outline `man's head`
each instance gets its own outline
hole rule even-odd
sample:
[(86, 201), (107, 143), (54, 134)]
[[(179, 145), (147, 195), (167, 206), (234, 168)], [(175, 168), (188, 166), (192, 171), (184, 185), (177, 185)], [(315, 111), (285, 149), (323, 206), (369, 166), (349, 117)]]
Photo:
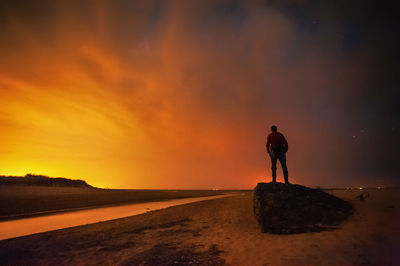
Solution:
[(274, 124), (271, 128), (272, 133), (273, 132), (276, 132), (277, 130), (277, 128)]

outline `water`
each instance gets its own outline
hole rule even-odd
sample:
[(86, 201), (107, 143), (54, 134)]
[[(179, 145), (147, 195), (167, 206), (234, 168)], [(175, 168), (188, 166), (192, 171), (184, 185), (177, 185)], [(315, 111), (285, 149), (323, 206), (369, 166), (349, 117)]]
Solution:
[(201, 197), (178, 199), (154, 202), (138, 203), (120, 206), (108, 207), (76, 211), (30, 218), (0, 222), (0, 240), (12, 238), (65, 228), (111, 220), (140, 214), (150, 211), (158, 210), (173, 206), (211, 199), (221, 198), (222, 197), (230, 196), (233, 194), (226, 194), (215, 196)]

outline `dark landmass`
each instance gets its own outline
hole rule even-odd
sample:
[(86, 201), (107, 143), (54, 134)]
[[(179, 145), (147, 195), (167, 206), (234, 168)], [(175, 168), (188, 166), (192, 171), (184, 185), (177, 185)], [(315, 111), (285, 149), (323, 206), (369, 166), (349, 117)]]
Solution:
[(64, 187), (62, 186), (69, 187), (85, 187), (90, 188), (92, 187), (83, 180), (76, 179), (76, 180), (60, 177), (53, 178), (48, 176), (28, 174), (24, 176), (0, 176), (0, 186), (37, 186)]
[(347, 218), (353, 213), (353, 207), (351, 203), (327, 193), (320, 189), (314, 189), (299, 185), (276, 183), (259, 183), (254, 190), (254, 212), (263, 232), (278, 234), (288, 234), (310, 232), (319, 232), (325, 230), (331, 230)]

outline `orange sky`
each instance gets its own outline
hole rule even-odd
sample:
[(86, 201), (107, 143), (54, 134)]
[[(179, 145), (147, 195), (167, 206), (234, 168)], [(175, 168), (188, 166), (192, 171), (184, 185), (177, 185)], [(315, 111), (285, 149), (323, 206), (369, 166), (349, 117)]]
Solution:
[[(289, 141), (288, 165), (291, 181), (311, 185), (337, 184), (319, 176), (328, 166), (333, 176), (342, 173), (347, 164), (341, 160), (340, 150), (324, 116), (315, 122), (312, 117), (324, 104), (333, 101), (342, 105), (342, 95), (349, 101), (360, 92), (356, 89), (348, 90), (361, 84), (359, 77), (365, 74), (363, 68), (344, 60), (334, 60), (335, 53), (319, 56), (324, 47), (317, 48), (305, 36), (300, 48), (308, 55), (300, 68), (286, 63), (291, 38), (296, 34), (295, 22), (280, 12), (272, 9), (260, 10), (257, 6), (247, 5), (243, 8), (246, 15), (245, 23), (229, 16), (208, 14), (215, 4), (211, 1), (200, 4), (171, 2), (160, 10), (155, 1), (149, 1), (120, 5), (111, 1), (89, 1), (85, 4), (62, 0), (56, 5), (44, 1), (38, 5), (30, 3), (24, 8), (14, 7), (4, 14), (1, 39), (0, 98), (0, 175), (22, 175), (30, 173), (85, 179), (90, 185), (114, 188), (251, 188), (269, 176), (269, 163), (265, 154), (265, 139), (271, 124), (277, 124)], [(330, 143), (309, 150), (309, 143), (325, 137)], [(312, 165), (313, 160), (328, 153), (331, 162)], [(318, 89), (326, 87), (335, 87), (339, 96)], [(311, 98), (319, 100), (315, 106), (306, 102)], [(343, 134), (350, 138), (355, 132)], [(278, 101), (289, 103), (288, 107)]]
[[(22, 50), (7, 46), (3, 48), (8, 66), (6, 73), (0, 76), (0, 123), (2, 143), (0, 158), (0, 174), (13, 175), (23, 175), (27, 173), (83, 178), (93, 185), (103, 187), (136, 188), (189, 188), (240, 187), (262, 175), (262, 168), (248, 173), (242, 181), (243, 175), (229, 176), (236, 171), (217, 169), (225, 167), (235, 160), (231, 155), (225, 159), (220, 158), (233, 152), (232, 142), (243, 133), (236, 128), (219, 128), (219, 121), (207, 121), (211, 115), (199, 110), (193, 95), (180, 85), (182, 78), (180, 66), (184, 60), (196, 60), (197, 55), (186, 54), (179, 60), (174, 54), (174, 44), (179, 41), (179, 24), (174, 15), (166, 19), (165, 30), (158, 37), (157, 51), (151, 51), (145, 39), (133, 44), (129, 52), (136, 59), (128, 64), (113, 51), (109, 19), (106, 7), (102, 5), (93, 5), (95, 29), (80, 26), (82, 20), (75, 21), (74, 12), (65, 7), (55, 10), (57, 17), (52, 20), (50, 40), (46, 40), (34, 32), (32, 28), (17, 17), (8, 17), (12, 39), (24, 46)], [(230, 184), (225, 182), (237, 179)]]

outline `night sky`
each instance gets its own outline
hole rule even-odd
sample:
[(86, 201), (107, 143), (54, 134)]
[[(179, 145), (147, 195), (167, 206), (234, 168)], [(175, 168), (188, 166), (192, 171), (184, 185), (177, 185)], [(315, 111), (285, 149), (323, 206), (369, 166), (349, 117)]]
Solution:
[[(387, 1), (358, 0), (310, 1), (127, 1), (84, 1), (9, 1), (1, 0), (0, 8), (0, 175), (21, 175), (32, 173), (85, 179), (94, 186), (117, 188), (253, 188), (257, 182), (270, 181), (270, 163), (265, 150), (265, 142), (271, 126), (275, 123), (290, 143), (287, 158), (290, 182), (313, 186), (376, 186), (399, 185), (400, 146), (399, 35), (396, 9)], [(278, 164), (278, 181), (282, 181), (282, 173)]]

